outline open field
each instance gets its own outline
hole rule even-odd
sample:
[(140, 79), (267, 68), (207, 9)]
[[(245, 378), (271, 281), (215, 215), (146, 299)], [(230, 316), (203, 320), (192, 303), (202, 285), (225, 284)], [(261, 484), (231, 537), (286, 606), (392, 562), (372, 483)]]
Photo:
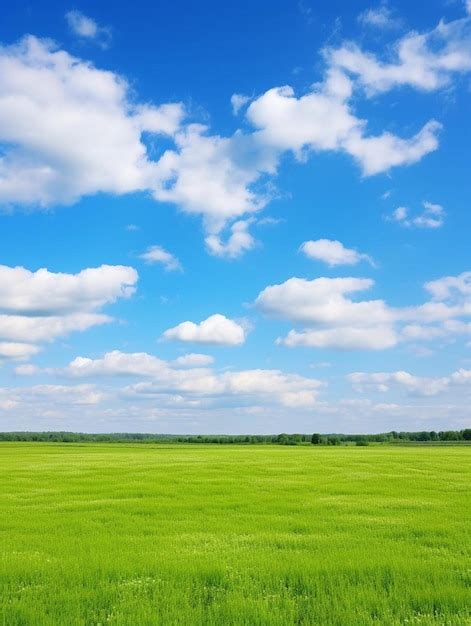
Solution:
[(393, 447), (249, 446), (17, 444), (0, 444), (0, 499), (2, 619), (4, 625), (130, 625), (275, 625), (308, 624), (354, 626), (410, 624), (463, 626), (470, 623), (471, 447)]

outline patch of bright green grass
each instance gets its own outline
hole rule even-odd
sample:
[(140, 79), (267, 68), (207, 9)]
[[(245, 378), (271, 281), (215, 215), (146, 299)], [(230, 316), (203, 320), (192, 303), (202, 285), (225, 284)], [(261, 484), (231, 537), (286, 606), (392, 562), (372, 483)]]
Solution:
[(426, 448), (241, 446), (16, 444), (0, 444), (0, 520), (2, 623), (7, 626), (171, 625), (203, 626), (318, 624), (322, 626), (435, 625), (463, 626), (471, 623), (470, 596), (471, 449), (463, 447)]

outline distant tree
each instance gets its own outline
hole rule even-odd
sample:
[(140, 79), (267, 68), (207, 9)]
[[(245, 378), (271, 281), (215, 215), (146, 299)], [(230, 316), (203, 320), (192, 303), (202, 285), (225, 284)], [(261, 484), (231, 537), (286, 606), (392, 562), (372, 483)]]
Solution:
[(445, 441), (455, 441), (460, 439), (461, 438), (461, 434), (459, 432), (455, 431), (444, 431), (439, 433), (440, 440)]
[(467, 441), (470, 441), (471, 439), (471, 428), (467, 428), (469, 429), (464, 429), (461, 433), (463, 439)]
[(340, 445), (340, 438), (336, 436), (329, 436), (327, 439), (328, 446), (329, 445)]
[(321, 435), (318, 433), (313, 433), (311, 437), (311, 442), (313, 445), (317, 445), (321, 444), (322, 438), (321, 440)]

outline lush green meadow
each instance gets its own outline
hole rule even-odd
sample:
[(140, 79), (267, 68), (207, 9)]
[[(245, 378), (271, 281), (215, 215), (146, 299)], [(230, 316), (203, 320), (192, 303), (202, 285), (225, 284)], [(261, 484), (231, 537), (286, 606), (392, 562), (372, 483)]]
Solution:
[(471, 585), (470, 535), (471, 525), (471, 447), (394, 447), (248, 446), (69, 444), (0, 444), (0, 499), (2, 623), (6, 625), (130, 625), (275, 625), (308, 624), (354, 626), (410, 624), (463, 626), (471, 623), (470, 595)]

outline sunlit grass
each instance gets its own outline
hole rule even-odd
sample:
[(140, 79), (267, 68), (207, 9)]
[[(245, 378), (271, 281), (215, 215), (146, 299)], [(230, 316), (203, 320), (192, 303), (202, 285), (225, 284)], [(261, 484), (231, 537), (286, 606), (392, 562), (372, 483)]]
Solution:
[(14, 444), (0, 444), (0, 498), (2, 616), (4, 625), (130, 625), (273, 625), (308, 624), (354, 626), (410, 624), (463, 626), (471, 623), (470, 599), (471, 449), (460, 447), (432, 448), (281, 446), (246, 446)]

